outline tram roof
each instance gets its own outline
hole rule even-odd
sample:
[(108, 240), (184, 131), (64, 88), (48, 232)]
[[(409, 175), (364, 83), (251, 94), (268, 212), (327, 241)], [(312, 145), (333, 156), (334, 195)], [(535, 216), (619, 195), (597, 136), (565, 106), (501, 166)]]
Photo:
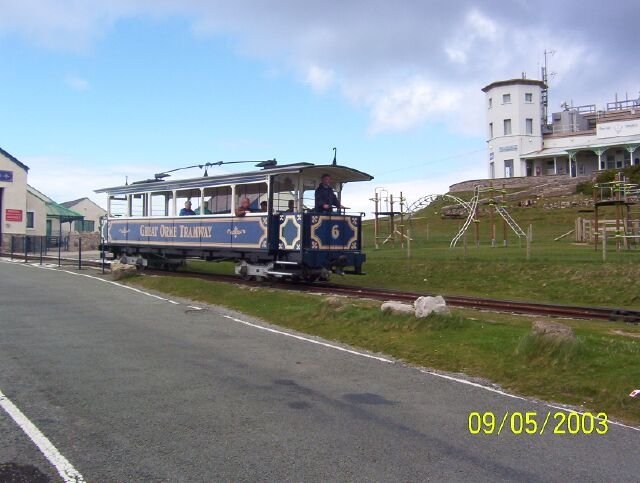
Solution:
[(317, 165), (310, 163), (296, 163), (247, 172), (227, 174), (223, 175), (171, 180), (152, 180), (137, 182), (131, 184), (95, 190), (96, 193), (125, 194), (158, 191), (167, 191), (194, 188), (258, 182), (266, 180), (267, 176), (285, 174), (303, 174), (319, 179), (324, 174), (330, 174), (335, 181), (341, 183), (373, 180), (373, 176), (355, 169), (339, 165)]

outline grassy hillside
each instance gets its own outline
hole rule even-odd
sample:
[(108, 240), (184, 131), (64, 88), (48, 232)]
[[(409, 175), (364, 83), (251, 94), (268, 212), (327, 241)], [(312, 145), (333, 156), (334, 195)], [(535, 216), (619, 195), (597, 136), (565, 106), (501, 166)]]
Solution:
[[(640, 249), (617, 252), (614, 243), (610, 243), (606, 262), (602, 261), (602, 248), (575, 243), (573, 234), (558, 241), (553, 239), (573, 229), (577, 216), (592, 217), (591, 213), (580, 212), (589, 208), (582, 205), (586, 198), (577, 195), (569, 197), (548, 198), (528, 207), (520, 207), (510, 202), (508, 209), (512, 216), (525, 231), (532, 224), (533, 234), (530, 260), (526, 259), (526, 243), (508, 229), (508, 247), (503, 246), (503, 220), (495, 216), (497, 244), (495, 248), (490, 245), (490, 215), (485, 212), (479, 222), (480, 247), (475, 247), (473, 227), (468, 230), (466, 255), (462, 241), (454, 248), (449, 248), (449, 243), (463, 223), (463, 219), (442, 219), (441, 214), (443, 206), (450, 203), (438, 201), (415, 215), (404, 227), (411, 232), (411, 258), (407, 257), (406, 243), (404, 250), (397, 242), (395, 249), (391, 244), (381, 245), (376, 251), (373, 236), (373, 220), (366, 221), (363, 232), (368, 259), (366, 266), (367, 275), (356, 280), (363, 285), (399, 288), (451, 294), (462, 294), (564, 303), (634, 307), (640, 307), (640, 294), (637, 286), (640, 275)], [(570, 205), (573, 201), (577, 206), (551, 209), (544, 206)], [(613, 210), (609, 213), (603, 211), (601, 216), (613, 217)], [(383, 234), (388, 230), (383, 220)], [(353, 278), (349, 278), (345, 283), (353, 283)]]

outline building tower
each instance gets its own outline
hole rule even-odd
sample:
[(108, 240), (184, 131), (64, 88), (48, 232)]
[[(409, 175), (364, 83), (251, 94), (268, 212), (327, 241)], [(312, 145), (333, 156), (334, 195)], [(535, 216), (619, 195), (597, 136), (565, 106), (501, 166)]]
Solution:
[(482, 89), (486, 97), (488, 145), (488, 177), (492, 179), (538, 175), (541, 173), (528, 173), (526, 161), (521, 159), (521, 155), (542, 149), (542, 131), (543, 127), (542, 110), (542, 92), (546, 86), (541, 80), (526, 79), (523, 73), (523, 78), (493, 82)]

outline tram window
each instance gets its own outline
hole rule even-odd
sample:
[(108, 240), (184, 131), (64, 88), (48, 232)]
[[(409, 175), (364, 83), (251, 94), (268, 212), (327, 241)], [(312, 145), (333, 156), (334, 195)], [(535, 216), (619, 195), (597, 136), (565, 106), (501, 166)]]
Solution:
[(110, 196), (109, 201), (109, 217), (122, 217), (127, 216), (127, 198), (124, 196)]
[(191, 201), (191, 209), (194, 211), (199, 210), (200, 206), (201, 198), (201, 191), (198, 187), (198, 189), (181, 190), (176, 192), (176, 210), (178, 215), (183, 208), (184, 208), (187, 201)]
[(298, 199), (296, 185), (295, 181), (298, 181), (290, 175), (279, 175), (274, 178), (273, 185), (273, 210), (283, 212), (298, 212), (297, 203)]
[(147, 196), (146, 192), (141, 194), (135, 194), (131, 195), (130, 201), (131, 205), (131, 216), (146, 216), (147, 208)]
[(259, 212), (264, 211), (261, 206), (264, 202), (268, 202), (268, 197), (267, 184), (263, 182), (264, 183), (259, 183), (240, 185), (235, 185), (235, 207), (240, 206), (240, 201), (244, 198), (248, 198), (250, 203), (250, 208), (252, 212)]
[(204, 201), (205, 205), (203, 214), (229, 214), (231, 211), (231, 203), (232, 195), (230, 186), (219, 186), (221, 187), (205, 188), (204, 191)]
[(158, 193), (151, 193), (151, 207), (150, 216), (173, 216), (173, 201), (172, 203), (173, 193), (171, 192), (162, 192)]
[(303, 208), (305, 210), (314, 210), (315, 204), (315, 191), (319, 183), (319, 180), (311, 179), (303, 179), (303, 192), (302, 196)]

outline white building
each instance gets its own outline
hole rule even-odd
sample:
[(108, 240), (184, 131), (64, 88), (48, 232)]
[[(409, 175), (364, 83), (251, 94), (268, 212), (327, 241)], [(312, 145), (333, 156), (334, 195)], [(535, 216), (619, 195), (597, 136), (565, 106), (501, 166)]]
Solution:
[[(84, 220), (75, 221), (72, 228), (76, 233), (85, 233), (98, 232), (101, 218), (107, 215), (107, 211), (86, 197), (75, 200), (61, 203), (61, 205), (84, 216)], [(64, 227), (62, 229), (63, 235), (68, 234), (71, 230)]]
[(11, 236), (17, 234), (25, 235), (27, 219), (26, 213), (27, 209), (27, 175), (29, 168), (9, 153), (0, 148), (0, 244), (6, 245)]
[[(46, 241), (48, 245), (53, 243), (58, 244), (60, 235), (65, 236), (63, 232), (65, 224), (69, 226), (76, 221), (82, 222), (83, 215), (56, 203), (50, 198), (31, 186), (27, 184), (28, 167), (6, 151), (0, 148), (0, 247), (7, 249), (18, 244), (24, 248), (23, 240), (25, 236), (32, 240), (36, 237), (47, 237)], [(27, 243), (32, 249), (39, 245), (34, 242)]]
[(623, 167), (640, 163), (640, 104), (638, 100), (617, 101), (608, 103), (605, 109), (598, 110), (595, 105), (564, 106), (564, 111), (553, 113), (550, 125), (543, 117), (543, 97), (547, 88), (542, 81), (523, 78), (493, 82), (482, 89), (486, 96), (488, 147), (488, 178), (501, 178), (552, 175), (588, 176), (599, 170)]

